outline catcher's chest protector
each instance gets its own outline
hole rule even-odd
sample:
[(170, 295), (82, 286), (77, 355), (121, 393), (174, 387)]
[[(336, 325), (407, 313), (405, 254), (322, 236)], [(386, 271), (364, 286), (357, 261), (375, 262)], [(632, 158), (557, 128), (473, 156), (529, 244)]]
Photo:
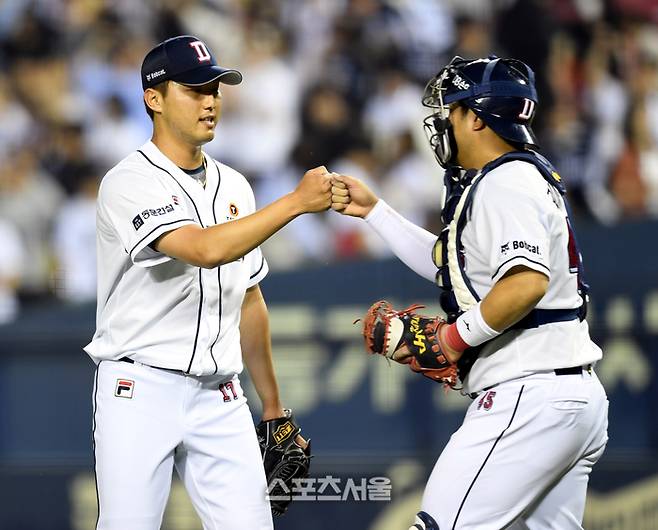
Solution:
[[(505, 163), (513, 161), (522, 161), (532, 163), (544, 178), (560, 194), (568, 213), (569, 209), (565, 196), (566, 190), (559, 175), (549, 161), (541, 155), (532, 151), (514, 151), (506, 154), (489, 163), (480, 171), (469, 170), (464, 177), (456, 181), (452, 179), (450, 169), (446, 173), (445, 181), (447, 195), (442, 215), (444, 227), (435, 245), (433, 256), (437, 269), (437, 283), (441, 289), (440, 302), (449, 323), (453, 322), (463, 313), (478, 303), (480, 298), (466, 275), (463, 247), (461, 237), (465, 226), (469, 219), (476, 189), (488, 173)], [(583, 300), (583, 307), (575, 314), (570, 310), (534, 310), (526, 319), (513, 327), (517, 328), (536, 327), (541, 324), (578, 318), (583, 319), (585, 315), (588, 286), (584, 281), (582, 263), (577, 245), (574, 240), (574, 252), (577, 256), (578, 266), (578, 287)]]

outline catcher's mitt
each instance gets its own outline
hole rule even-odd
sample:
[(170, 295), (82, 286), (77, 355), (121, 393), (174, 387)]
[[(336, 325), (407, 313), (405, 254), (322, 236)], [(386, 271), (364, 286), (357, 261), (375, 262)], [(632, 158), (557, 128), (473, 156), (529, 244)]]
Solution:
[(293, 499), (293, 489), (296, 479), (308, 478), (311, 456), (309, 439), (305, 450), (295, 441), (302, 429), (295, 422), (290, 409), (284, 409), (285, 417), (260, 422), (256, 428), (258, 440), (261, 450), (268, 486), (268, 494), (273, 515), (278, 516), (284, 514), (289, 504)]
[(425, 306), (413, 305), (401, 311), (396, 311), (389, 302), (383, 300), (375, 303), (369, 308), (363, 321), (363, 334), (367, 351), (372, 354), (379, 354), (403, 364), (409, 364), (411, 369), (435, 381), (443, 383), (453, 389), (458, 382), (458, 371), (456, 363), (449, 360), (445, 353), (445, 347), (440, 338), (440, 329), (448, 324), (444, 319), (437, 317), (431, 318), (413, 312)]

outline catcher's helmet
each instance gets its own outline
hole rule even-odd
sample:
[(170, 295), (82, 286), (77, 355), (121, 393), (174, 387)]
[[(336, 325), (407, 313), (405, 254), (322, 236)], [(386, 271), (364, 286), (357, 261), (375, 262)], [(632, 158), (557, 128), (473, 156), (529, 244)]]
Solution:
[(424, 121), (426, 131), (439, 163), (444, 167), (454, 164), (457, 148), (448, 117), (450, 104), (458, 102), (470, 108), (489, 127), (502, 138), (513, 144), (536, 146), (538, 142), (531, 128), (538, 99), (534, 83), (534, 71), (520, 60), (499, 58), (493, 55), (485, 59), (465, 60), (457, 56), (427, 83), (423, 97), (423, 105), (437, 110)]

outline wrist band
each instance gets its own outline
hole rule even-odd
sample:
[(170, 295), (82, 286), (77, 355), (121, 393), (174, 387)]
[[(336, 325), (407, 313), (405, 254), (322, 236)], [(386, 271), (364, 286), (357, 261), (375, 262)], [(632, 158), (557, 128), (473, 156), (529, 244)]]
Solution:
[(467, 311), (459, 317), (455, 323), (456, 330), (458, 331), (461, 339), (471, 347), (477, 346), (500, 335), (501, 332), (494, 330), (487, 324), (482, 315), (480, 306), (481, 302), (474, 307)]
[(445, 332), (444, 339), (448, 347), (458, 352), (462, 352), (469, 347), (469, 344), (464, 341), (462, 337), (461, 338), (455, 322), (447, 327)]

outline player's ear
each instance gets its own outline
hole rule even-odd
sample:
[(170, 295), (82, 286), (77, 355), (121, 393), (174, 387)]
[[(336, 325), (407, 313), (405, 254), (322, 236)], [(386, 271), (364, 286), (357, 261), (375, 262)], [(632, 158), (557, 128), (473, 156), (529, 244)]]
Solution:
[(475, 131), (480, 131), (486, 128), (486, 125), (484, 121), (471, 110), (470, 109), (470, 113), (472, 114), (472, 129)]
[(147, 88), (144, 93), (144, 100), (146, 107), (155, 113), (160, 113), (162, 109), (163, 94), (159, 91), (154, 88)]

